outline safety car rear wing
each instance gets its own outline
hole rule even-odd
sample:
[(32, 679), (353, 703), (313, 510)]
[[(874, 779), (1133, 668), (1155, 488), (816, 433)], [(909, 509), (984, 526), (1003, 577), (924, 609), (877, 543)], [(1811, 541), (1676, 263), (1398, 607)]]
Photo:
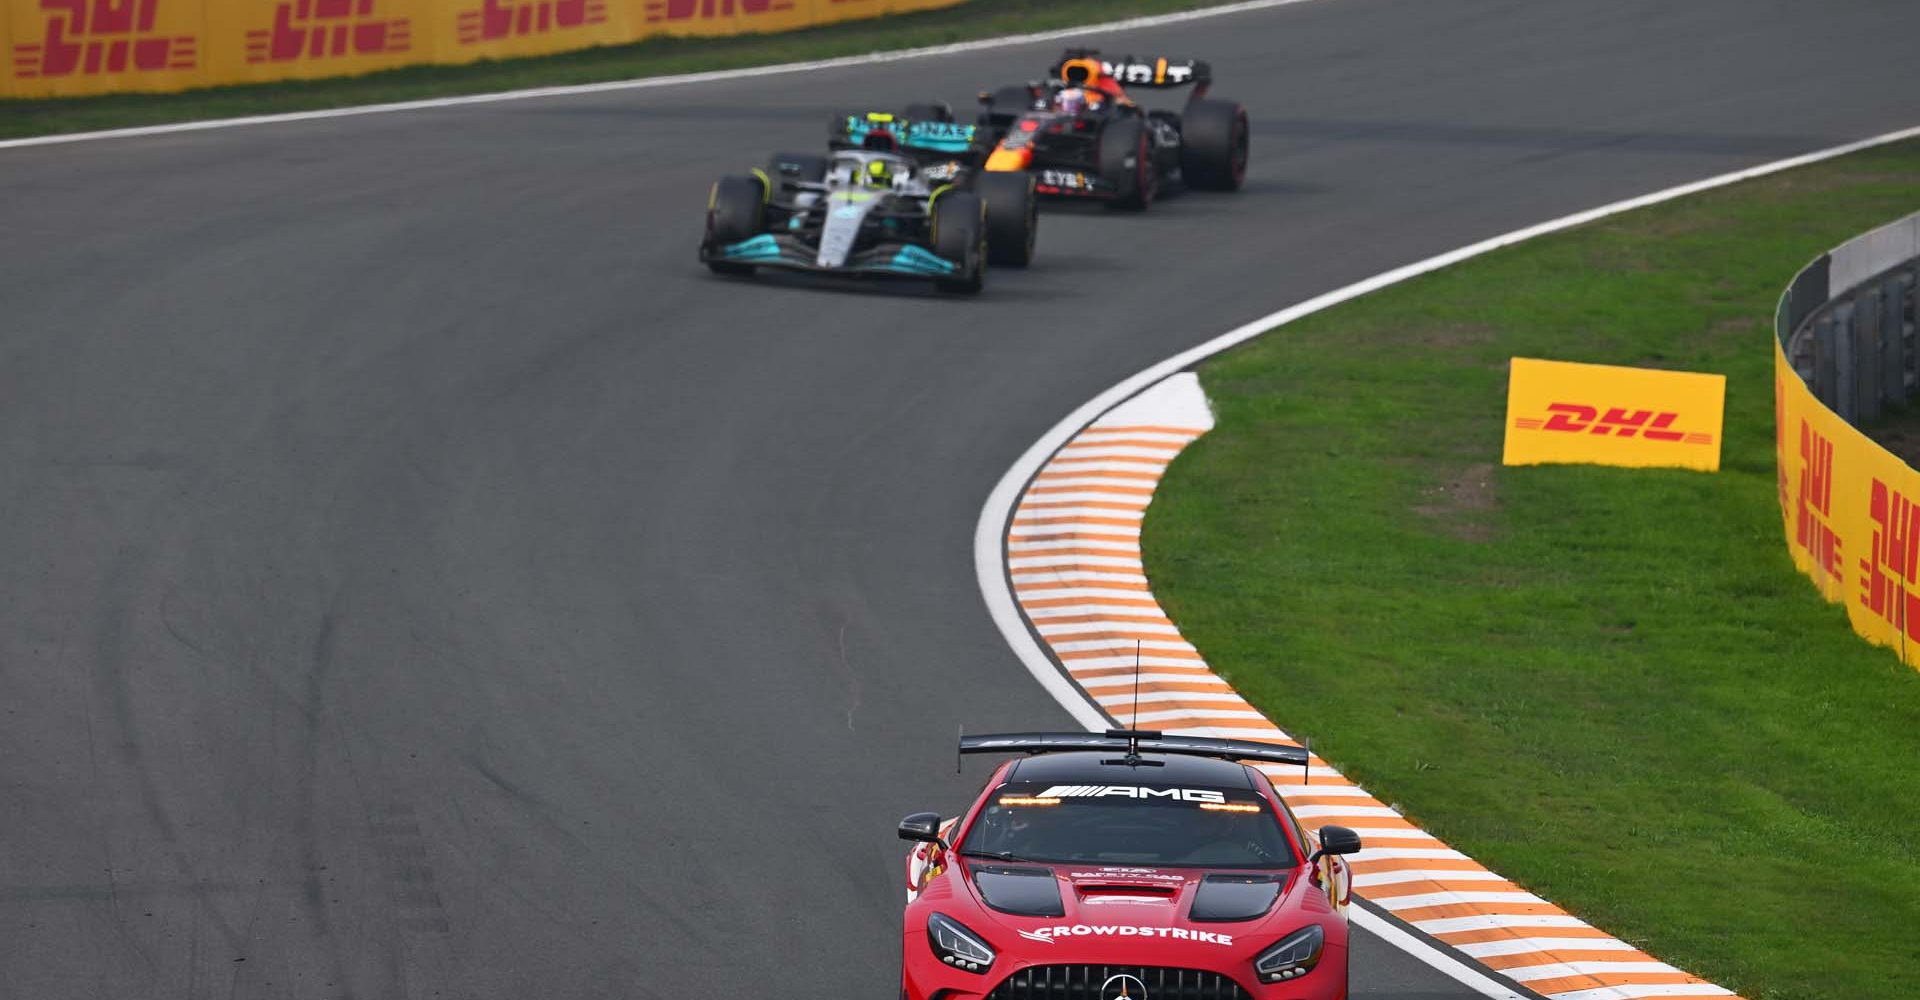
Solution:
[(1166, 735), (1156, 731), (1134, 730), (1110, 730), (1104, 733), (1047, 732), (965, 735), (959, 737), (959, 754), (1015, 753), (1034, 754), (1077, 751), (1110, 751), (1135, 756), (1149, 753), (1208, 757), (1229, 760), (1254, 760), (1269, 763), (1306, 766), (1310, 751), (1300, 746), (1218, 738)]

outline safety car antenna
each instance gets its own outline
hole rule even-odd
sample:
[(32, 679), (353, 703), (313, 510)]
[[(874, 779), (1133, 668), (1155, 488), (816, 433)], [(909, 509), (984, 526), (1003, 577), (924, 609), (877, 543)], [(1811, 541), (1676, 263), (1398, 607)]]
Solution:
[[(1142, 651), (1142, 640), (1136, 638), (1136, 657), (1132, 712), (1128, 730), (1137, 732)], [(1130, 742), (1129, 756), (1137, 756), (1136, 750), (1137, 742)]]
[(1311, 739), (1309, 735), (1304, 741), (1304, 748), (1306, 752), (1302, 760), (1303, 774), (1303, 784), (1310, 784), (1311, 778), (1310, 770), (1311, 750)]
[(956, 758), (956, 774), (963, 774), (963, 754), (961, 747), (964, 742), (964, 722), (957, 723)]

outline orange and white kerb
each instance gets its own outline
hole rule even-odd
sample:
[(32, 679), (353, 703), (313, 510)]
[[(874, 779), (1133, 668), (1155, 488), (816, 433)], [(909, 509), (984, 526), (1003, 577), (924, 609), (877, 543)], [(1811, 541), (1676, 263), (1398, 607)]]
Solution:
[[(1074, 682), (1118, 724), (1184, 735), (1295, 742), (1216, 675), (1154, 599), (1141, 562), (1139, 530), (1157, 484), (1173, 457), (1214, 425), (1196, 376), (1182, 372), (1120, 405), (1070, 439), (1037, 473), (1014, 511), (1004, 550), (1017, 604)], [(1281, 765), (1260, 765), (1303, 828), (1338, 824), (1358, 831), (1367, 848), (1322, 873), (1335, 906), (1357, 895), (1499, 974), (1556, 1000), (1731, 997), (1732, 992), (1676, 968), (1606, 934), (1454, 850), (1314, 757), (1309, 775)], [(1691, 422), (1692, 409), (1682, 405), (1668, 426), (1657, 426), (1653, 417), (1615, 421), (1611, 426), (1661, 431), (1684, 428), (1719, 435), (1717, 402), (1711, 424)], [(1914, 511), (1912, 523), (1920, 531), (1920, 508), (1890, 503), (1888, 509)], [(1624, 398), (1617, 405), (1649, 410), (1646, 404)], [(1686, 448), (1685, 441), (1656, 440), (1663, 447)]]

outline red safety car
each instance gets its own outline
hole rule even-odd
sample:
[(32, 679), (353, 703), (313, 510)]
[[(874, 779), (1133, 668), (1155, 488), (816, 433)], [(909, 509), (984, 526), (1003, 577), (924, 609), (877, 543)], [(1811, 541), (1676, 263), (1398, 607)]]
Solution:
[(996, 768), (983, 793), (963, 815), (945, 821), (937, 813), (917, 813), (902, 820), (898, 834), (917, 843), (908, 856), (902, 980), (902, 1000), (1341, 1000), (1347, 997), (1350, 873), (1342, 856), (1361, 850), (1360, 837), (1348, 828), (1327, 825), (1311, 835), (1300, 827), (1265, 774), (1243, 761), (1306, 765), (1307, 751), (1291, 746), (1121, 730), (1104, 733), (1036, 733), (964, 737), (959, 752), (1021, 754)]

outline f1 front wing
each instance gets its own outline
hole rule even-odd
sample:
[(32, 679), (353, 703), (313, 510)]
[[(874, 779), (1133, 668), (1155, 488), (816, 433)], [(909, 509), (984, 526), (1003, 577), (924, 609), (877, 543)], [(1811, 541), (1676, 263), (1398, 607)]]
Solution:
[(962, 264), (942, 257), (922, 246), (910, 243), (883, 243), (850, 255), (844, 264), (836, 266), (818, 264), (816, 251), (798, 239), (780, 234), (765, 233), (739, 242), (715, 247), (702, 245), (699, 258), (704, 262), (722, 262), (824, 273), (882, 275), (934, 278), (957, 276), (962, 273)]

